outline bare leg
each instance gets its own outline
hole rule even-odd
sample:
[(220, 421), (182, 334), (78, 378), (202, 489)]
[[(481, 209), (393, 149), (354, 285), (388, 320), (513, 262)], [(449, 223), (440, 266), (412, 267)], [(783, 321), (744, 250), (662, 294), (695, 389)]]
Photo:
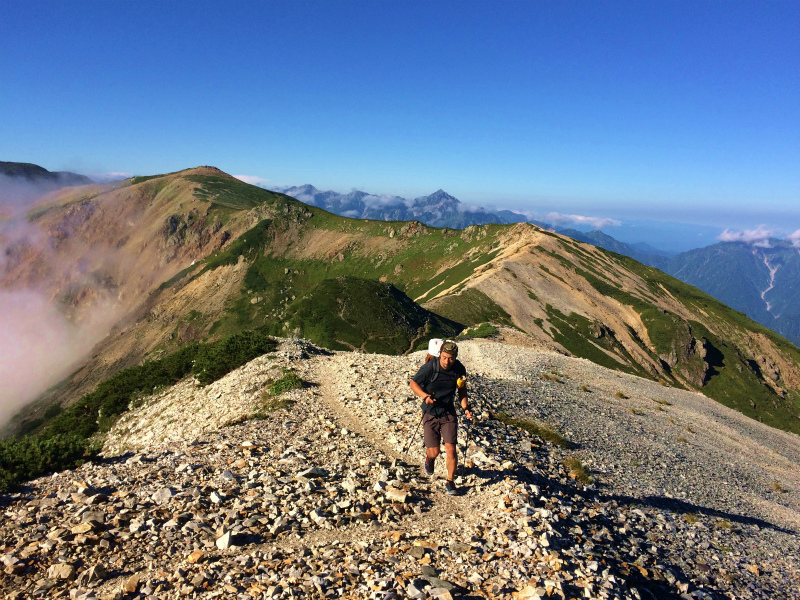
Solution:
[(433, 460), (437, 458), (440, 453), (440, 448), (438, 447), (429, 447), (431, 448), (426, 448), (426, 457)]
[[(445, 443), (445, 450), (447, 455), (446, 462), (448, 477), (448, 479), (453, 480), (456, 472), (457, 466), (457, 460), (456, 445)], [(437, 450), (437, 456), (438, 454), (438, 448)]]

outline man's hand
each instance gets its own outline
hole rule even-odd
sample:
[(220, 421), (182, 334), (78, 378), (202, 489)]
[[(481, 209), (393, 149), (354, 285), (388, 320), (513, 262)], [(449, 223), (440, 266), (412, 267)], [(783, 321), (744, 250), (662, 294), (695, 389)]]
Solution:
[(473, 414), (471, 410), (469, 409), (465, 409), (464, 412), (465, 416), (469, 419), (472, 420), (473, 418)]
[(435, 399), (431, 396), (429, 395), (425, 398), (424, 402), (429, 405), (435, 403)]

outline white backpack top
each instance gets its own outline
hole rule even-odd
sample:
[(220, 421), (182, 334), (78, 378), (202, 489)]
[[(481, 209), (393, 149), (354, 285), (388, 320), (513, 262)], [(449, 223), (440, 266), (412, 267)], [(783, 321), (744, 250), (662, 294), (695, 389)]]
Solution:
[(436, 338), (429, 340), (428, 352), (431, 356), (438, 357), (440, 356), (440, 350), (443, 344), (444, 344), (444, 340)]

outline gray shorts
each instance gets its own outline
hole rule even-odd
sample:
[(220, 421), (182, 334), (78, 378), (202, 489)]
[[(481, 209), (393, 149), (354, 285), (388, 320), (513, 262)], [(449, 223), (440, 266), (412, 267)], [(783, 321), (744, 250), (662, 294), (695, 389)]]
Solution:
[(424, 412), (423, 417), (423, 431), (424, 443), (426, 448), (439, 448), (442, 441), (446, 444), (457, 444), (457, 419), (455, 415), (451, 414), (447, 414), (441, 417), (435, 417)]

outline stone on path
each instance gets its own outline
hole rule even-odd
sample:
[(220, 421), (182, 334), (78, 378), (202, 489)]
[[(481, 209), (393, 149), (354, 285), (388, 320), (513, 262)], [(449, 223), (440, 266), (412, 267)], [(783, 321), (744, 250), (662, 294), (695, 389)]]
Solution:
[(216, 540), (216, 546), (221, 550), (225, 550), (229, 548), (232, 544), (232, 532), (228, 531)]

